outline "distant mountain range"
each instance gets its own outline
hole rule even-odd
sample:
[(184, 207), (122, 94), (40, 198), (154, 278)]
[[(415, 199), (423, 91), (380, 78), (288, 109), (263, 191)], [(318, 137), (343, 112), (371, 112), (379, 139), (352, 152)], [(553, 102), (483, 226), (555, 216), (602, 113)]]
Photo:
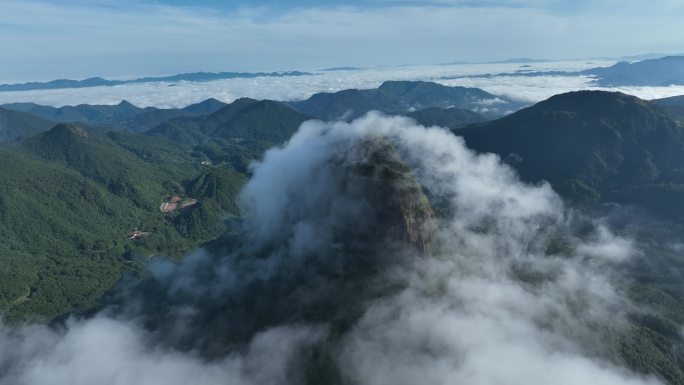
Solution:
[[(684, 56), (676, 56), (642, 55), (629, 58), (635, 59), (648, 58), (637, 62), (623, 61), (609, 67), (598, 67), (580, 71), (539, 71), (521, 70), (510, 73), (457, 76), (454, 78), (512, 76), (570, 76), (587, 75), (595, 77), (596, 85), (608, 87), (621, 86), (665, 86), (675, 84), (684, 84)], [(76, 88), (80, 88), (161, 82), (205, 82), (226, 79), (266, 77), (291, 77), (312, 75), (311, 73), (298, 71), (287, 71), (285, 72), (201, 72), (185, 73), (168, 76), (152, 77), (144, 77), (127, 80), (111, 80), (98, 77), (93, 77), (81, 80), (61, 79), (45, 82), (32, 82), (12, 84), (0, 84), (0, 92)], [(524, 63), (539, 63), (548, 61), (543, 60), (524, 58), (517, 58), (500, 61), (491, 62), (497, 64)], [(333, 67), (320, 70), (326, 72), (361, 70), (357, 67)], [(461, 64), (460, 61), (448, 64)]]
[(659, 86), (680, 85), (684, 84), (684, 56), (668, 56), (661, 58), (644, 60), (632, 63), (628, 62), (620, 62), (610, 67), (589, 69), (579, 72), (582, 74), (595, 76), (597, 85), (609, 87), (620, 86)]
[(82, 88), (102, 86), (112, 86), (128, 84), (134, 84), (158, 82), (178, 82), (182, 81), (203, 82), (226, 79), (245, 78), (268, 77), (280, 77), (303, 76), (310, 75), (309, 73), (297, 71), (289, 71), (285, 72), (258, 72), (254, 73), (244, 72), (199, 72), (178, 74), (169, 76), (155, 77), (145, 77), (128, 80), (110, 80), (99, 77), (94, 77), (81, 80), (60, 79), (47, 82), (32, 82), (16, 84), (0, 84), (0, 92), (15, 91), (23, 91), (49, 89)]
[(472, 75), (445, 77), (445, 79), (472, 78), (494, 78), (503, 76), (512, 77), (566, 76), (591, 76), (595, 78), (593, 82), (596, 86), (607, 87), (630, 86), (657, 86), (684, 85), (684, 56), (669, 56), (660, 58), (644, 60), (636, 62), (620, 62), (608, 67), (597, 67), (579, 71), (532, 71), (524, 69), (513, 72), (479, 75)]

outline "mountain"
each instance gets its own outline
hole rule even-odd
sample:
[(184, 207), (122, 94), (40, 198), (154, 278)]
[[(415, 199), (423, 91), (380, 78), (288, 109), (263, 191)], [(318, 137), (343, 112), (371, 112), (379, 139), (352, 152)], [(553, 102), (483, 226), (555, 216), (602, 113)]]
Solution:
[[(160, 138), (122, 132), (96, 133), (74, 124), (60, 124), (48, 131), (10, 143), (0, 144), (0, 229), (3, 239), (0, 246), (0, 310), (11, 319), (36, 316), (50, 318), (74, 309), (89, 307), (126, 272), (135, 274), (142, 269), (150, 256), (163, 255), (176, 258), (225, 230), (224, 215), (236, 213), (234, 199), (244, 181), (244, 176), (224, 165), (202, 165), (203, 158), (196, 158), (192, 147)], [(162, 212), (159, 205), (177, 196), (185, 200), (186, 205), (172, 212)], [(212, 188), (221, 188), (217, 194)]]
[(0, 108), (0, 142), (9, 141), (13, 140), (21, 136), (25, 136), (34, 134), (45, 131), (54, 125), (54, 123), (27, 113)]
[(662, 108), (646, 101), (617, 92), (579, 91), (554, 96), (547, 100), (496, 121), (470, 126), (454, 132), (463, 136), (468, 146), (480, 152), (494, 152), (515, 168), (523, 179), (530, 182), (548, 180), (563, 196), (582, 204), (611, 201), (641, 206), (667, 217), (684, 219), (684, 125)]
[(107, 80), (100, 77), (93, 77), (82, 80), (59, 79), (47, 82), (32, 82), (17, 84), (0, 84), (0, 92), (7, 91), (24, 91), (44, 89), (82, 88), (88, 87), (109, 86), (125, 84), (124, 81)]
[(519, 108), (517, 104), (476, 88), (456, 87), (450, 87), (435, 83), (418, 81), (387, 81), (378, 88), (362, 90), (352, 89), (345, 90), (334, 93), (318, 93), (306, 100), (288, 103), (289, 105), (307, 115), (324, 120), (349, 120), (363, 115), (372, 109), (391, 114), (403, 114), (418, 110), (432, 107), (445, 108), (457, 107), (483, 113), (489, 115), (502, 115), (509, 111)]
[(212, 113), (226, 105), (215, 99), (208, 99), (202, 102), (191, 105), (181, 109), (161, 109), (152, 107), (140, 108), (126, 101), (122, 101), (116, 105), (92, 105), (84, 104), (76, 106), (64, 106), (59, 108), (28, 103), (14, 103), (3, 105), (2, 107), (13, 110), (25, 112), (55, 122), (68, 122), (87, 123), (109, 129), (137, 132), (145, 131), (170, 119), (181, 117), (198, 116)]
[(279, 102), (267, 100), (259, 101), (247, 98), (242, 98), (209, 115), (204, 116), (172, 119), (146, 132), (148, 135), (165, 137), (169, 139), (186, 143), (199, 144), (211, 138), (228, 139), (235, 143), (239, 143), (263, 149), (273, 144), (283, 142), (291, 136), (308, 117)]
[[(278, 102), (244, 98), (227, 105), (211, 100), (179, 110), (140, 109), (127, 103), (88, 110), (73, 108), (63, 110), (88, 116), (121, 116), (124, 122), (145, 115), (148, 122), (170, 118), (143, 135), (121, 131), (105, 133), (69, 122), (0, 146), (0, 310), (12, 320), (38, 316), (48, 319), (105, 304), (113, 306), (109, 296), (132, 294), (140, 324), (169, 339), (168, 345), (212, 360), (243, 345), (263, 331), (282, 324), (327, 325), (325, 345), (317, 344), (305, 358), (312, 361), (305, 374), (310, 383), (334, 383), (335, 355), (331, 355), (360, 319), (368, 319), (367, 303), (396, 292), (412, 306), (420, 295), (430, 300), (449, 283), (439, 278), (409, 296), (406, 285), (392, 279), (402, 265), (403, 254), (386, 250), (414, 250), (427, 257), (439, 248), (434, 227), (440, 212), (438, 195), (422, 187), (389, 140), (375, 136), (323, 152), (320, 162), (309, 169), (314, 179), (287, 178), (294, 196), (285, 200), (283, 221), (262, 244), (249, 235), (264, 222), (241, 227), (242, 233), (226, 233), (239, 214), (235, 200), (246, 178), (245, 163), (259, 156), (262, 149), (285, 142), (308, 116)], [(606, 221), (623, 221), (622, 230), (645, 252), (626, 261), (602, 266), (614, 268), (634, 304), (617, 334), (599, 328), (602, 344), (595, 352), (612, 362), (677, 385), (683, 379), (681, 324), (684, 320), (681, 243), (672, 246), (672, 234), (682, 234), (684, 214), (684, 126), (667, 107), (679, 105), (680, 99), (649, 102), (617, 92), (583, 91), (558, 95), (495, 121), (461, 125), (486, 119), (482, 114), (440, 104), (464, 90), (436, 89), (431, 85), (396, 82), (368, 93), (357, 89), (326, 96), (339, 113), (345, 103), (362, 109), (372, 105), (409, 116), (423, 124), (449, 126), (478, 152), (495, 152), (528, 182), (547, 181), (575, 206), (601, 210), (613, 202), (641, 207), (664, 222), (621, 213), (621, 219), (608, 215)], [(563, 256), (554, 252), (543, 258), (561, 259), (558, 272), (539, 259), (543, 274), (526, 275), (525, 258), (512, 258), (506, 253), (496, 264), (521, 265), (522, 290), (545, 292), (557, 281), (545, 277), (574, 272)], [(202, 244), (204, 251), (177, 265), (162, 263), (163, 273), (143, 274), (143, 269), (155, 255), (168, 255), (173, 259)], [(491, 223), (488, 216), (467, 231), (486, 237)], [(582, 310), (584, 295), (571, 295), (569, 309)], [(319, 242), (309, 242), (317, 227), (331, 226)], [(467, 254), (452, 267), (459, 271), (468, 259), (478, 261)], [(596, 226), (591, 220), (568, 218), (588, 228)], [(523, 238), (534, 251), (540, 240)], [(412, 111), (417, 106), (431, 103), (440, 105)], [(196, 327), (179, 329), (180, 320)], [(271, 203), (272, 192), (267, 190), (265, 200)], [(185, 113), (199, 116), (172, 116)]]
[(207, 115), (217, 111), (222, 108), (226, 106), (227, 104), (218, 100), (213, 98), (209, 98), (201, 102), (194, 104), (189, 105), (182, 109), (184, 111), (190, 114), (199, 115)]
[[(172, 113), (199, 114), (220, 109), (206, 116), (179, 117), (161, 125), (157, 135), (144, 135), (120, 131), (106, 131), (86, 124), (62, 123), (44, 132), (9, 143), (0, 144), (0, 181), (0, 233), (4, 234), (0, 248), (0, 276), (0, 309), (11, 319), (40, 316), (49, 319), (71, 310), (90, 308), (125, 272), (137, 274), (151, 255), (163, 255), (175, 258), (225, 232), (228, 227), (226, 219), (238, 214), (235, 199), (245, 179), (248, 163), (261, 156), (263, 150), (287, 140), (308, 117), (279, 102), (241, 99), (229, 105), (211, 99)], [(155, 113), (169, 114), (169, 110), (141, 109), (124, 102), (116, 106), (95, 106), (60, 109), (87, 118), (100, 119), (108, 114), (128, 119), (127, 111), (149, 119)], [(184, 133), (198, 140), (171, 141), (163, 137), (170, 132)], [(12, 115), (32, 117), (19, 111), (9, 111)], [(24, 108), (37, 109), (35, 105), (24, 104)]]
[(171, 76), (153, 77), (145, 77), (128, 80), (110, 80), (99, 77), (94, 77), (81, 80), (60, 79), (47, 82), (33, 82), (13, 84), (0, 84), (0, 92), (13, 91), (23, 91), (49, 89), (82, 88), (104, 86), (112, 86), (128, 84), (134, 84), (158, 82), (178, 82), (182, 81), (197, 82), (203, 82), (217, 80), (240, 78), (275, 77), (305, 76), (310, 74), (305, 72), (295, 71), (290, 71), (286, 72), (272, 72), (268, 73), (264, 72), (251, 73), (239, 72), (200, 72), (176, 74)]
[(684, 56), (669, 56), (660, 58), (645, 60), (633, 63), (625, 62), (621, 62), (609, 67), (602, 67), (585, 70), (580, 72), (581, 74), (594, 76), (597, 78), (595, 83), (600, 86), (659, 86), (680, 85), (684, 84)]

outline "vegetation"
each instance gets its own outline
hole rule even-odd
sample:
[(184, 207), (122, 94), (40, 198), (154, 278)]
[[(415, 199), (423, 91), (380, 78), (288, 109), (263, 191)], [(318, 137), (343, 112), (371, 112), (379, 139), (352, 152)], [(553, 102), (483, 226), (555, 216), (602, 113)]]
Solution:
[[(21, 141), (0, 146), (0, 180), (0, 232), (4, 240), (0, 244), (0, 309), (7, 310), (10, 317), (18, 319), (28, 316), (51, 318), (70, 310), (88, 307), (121, 277), (122, 272), (137, 268), (136, 261), (155, 255), (179, 257), (192, 248), (215, 237), (224, 227), (224, 215), (238, 213), (233, 200), (244, 180), (242, 175), (222, 165), (209, 168), (196, 158), (191, 147), (163, 139), (118, 132), (102, 135), (92, 134), (75, 125), (59, 125), (49, 131)], [(162, 213), (159, 208), (162, 198), (170, 194), (182, 194), (199, 199), (198, 205), (170, 214)], [(148, 236), (129, 241), (127, 234), (133, 230), (149, 232)]]

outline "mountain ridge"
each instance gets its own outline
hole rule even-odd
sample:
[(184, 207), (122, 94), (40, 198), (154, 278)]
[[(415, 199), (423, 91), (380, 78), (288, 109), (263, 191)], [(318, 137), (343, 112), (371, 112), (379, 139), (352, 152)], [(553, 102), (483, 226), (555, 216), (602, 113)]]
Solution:
[(0, 92), (23, 91), (51, 89), (85, 88), (103, 86), (111, 86), (159, 82), (177, 82), (182, 81), (197, 82), (241, 78), (272, 77), (306, 76), (311, 74), (306, 72), (296, 71), (286, 71), (282, 72), (201, 72), (183, 73), (169, 76), (149, 77), (142, 77), (129, 80), (110, 80), (99, 77), (92, 77), (81, 80), (60, 79), (44, 82), (32, 82), (8, 84), (0, 84)]

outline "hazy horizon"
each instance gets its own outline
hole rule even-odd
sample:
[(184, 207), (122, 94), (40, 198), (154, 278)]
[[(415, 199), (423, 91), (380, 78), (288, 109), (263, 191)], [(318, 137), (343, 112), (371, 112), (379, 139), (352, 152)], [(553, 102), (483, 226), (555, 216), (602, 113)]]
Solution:
[(484, 1), (444, 0), (423, 2), (391, 0), (319, 2), (315, 1), (273, 2), (164, 0), (158, 1), (2, 0), (0, 18), (0, 59), (4, 64), (1, 82), (43, 81), (64, 78), (80, 79), (95, 76), (119, 78), (201, 71), (266, 71), (309, 70), (342, 66), (422, 65), (455, 62), (488, 62), (520, 57), (553, 60), (580, 58), (619, 57), (657, 52), (677, 54), (682, 49), (677, 37), (684, 33), (676, 12), (684, 8), (684, 4), (674, 1), (654, 3), (642, 0), (618, 1), (613, 0), (566, 2), (559, 1), (499, 0)]

